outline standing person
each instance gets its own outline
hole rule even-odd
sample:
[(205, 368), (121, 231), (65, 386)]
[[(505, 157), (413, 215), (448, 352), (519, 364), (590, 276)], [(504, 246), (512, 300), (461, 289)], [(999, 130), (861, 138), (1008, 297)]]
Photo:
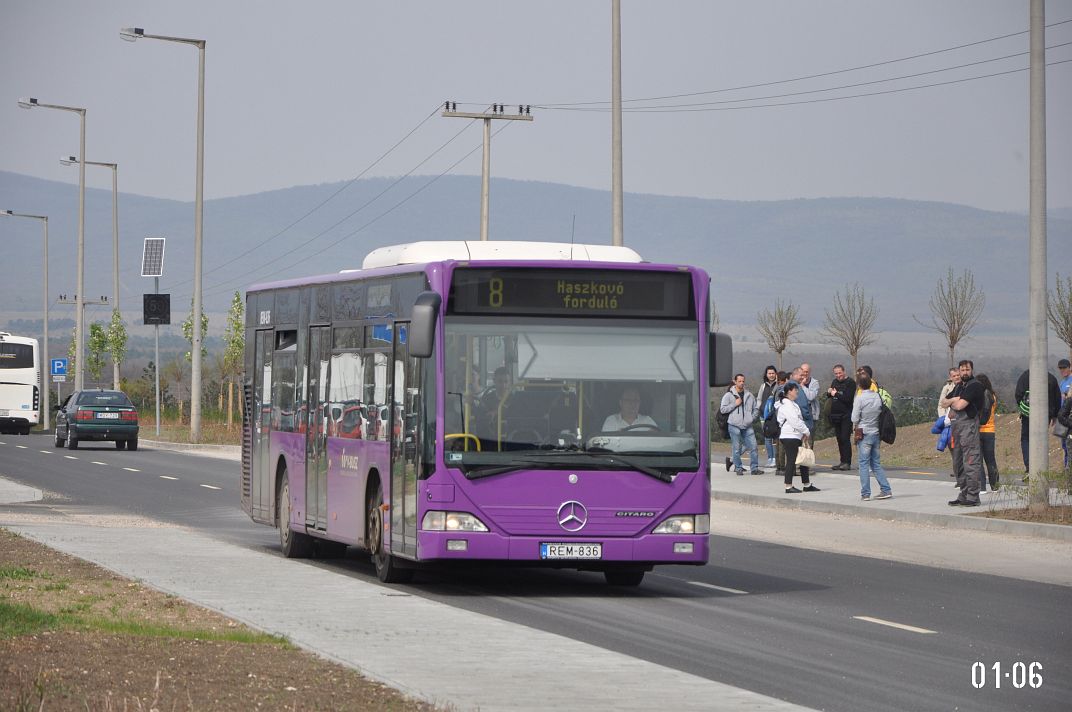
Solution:
[(990, 491), (994, 492), (998, 491), (1000, 478), (996, 460), (996, 445), (995, 416), (997, 404), (997, 397), (991, 382), (986, 374), (979, 374), (976, 378), (983, 387), (984, 391), (984, 407), (979, 417), (980, 425), (979, 432), (980, 446), (986, 477), (980, 484), (980, 492), (984, 491), (986, 482), (989, 482)]
[[(784, 476), (786, 467), (786, 456), (784, 447), (781, 442), (780, 438), (775, 439), (775, 454), (776, 476)], [(777, 384), (774, 390), (774, 408), (777, 409), (777, 406), (784, 397), (784, 389), (789, 377), (787, 373), (780, 370), (777, 374)]]
[(847, 377), (843, 364), (836, 364), (832, 370), (833, 380), (828, 388), (827, 393), (831, 400), (831, 407), (829, 417), (829, 421), (834, 430), (839, 450), (840, 462), (831, 469), (847, 471), (851, 469), (852, 449), (852, 438), (853, 426), (851, 417), (856, 389), (856, 383)]
[[(1025, 370), (1018, 379), (1015, 392), (1015, 397), (1020, 415), (1021, 429), (1021, 448), (1025, 471), (1029, 473), (1029, 421), (1031, 409), (1031, 398), (1029, 386), (1030, 370)], [(1039, 403), (1039, 399), (1035, 397), (1036, 412), (1048, 418), (1049, 427), (1053, 424), (1060, 406), (1061, 397), (1058, 382), (1052, 373), (1048, 373), (1048, 397), (1045, 405)]]
[(815, 492), (821, 490), (810, 483), (808, 467), (801, 467), (800, 471), (803, 490), (793, 487), (793, 479), (796, 473), (796, 457), (801, 444), (809, 440), (810, 434), (802, 415), (802, 410), (796, 403), (801, 393), (799, 384), (789, 380), (784, 387), (784, 396), (778, 404), (777, 418), (781, 427), (779, 439), (783, 446), (786, 458), (784, 479), (785, 493)]
[[(1072, 363), (1067, 359), (1060, 359), (1058, 363), (1059, 377), (1058, 387), (1061, 397), (1061, 407), (1063, 407), (1065, 402), (1072, 398)], [(1064, 453), (1063, 465), (1066, 469), (1069, 467), (1070, 457), (1068, 446), (1068, 437), (1061, 439), (1062, 448)]]
[[(759, 393), (757, 400), (761, 413), (760, 418), (764, 420), (774, 406), (774, 393), (778, 383), (778, 371), (773, 365), (769, 365), (764, 371), (764, 381)], [(776, 467), (774, 438), (764, 438), (764, 442), (768, 467)]]
[(801, 377), (800, 384), (803, 392), (807, 397), (811, 415), (809, 426), (813, 435), (820, 415), (819, 394), (820, 385), (817, 379), (812, 379), (810, 365), (807, 363), (802, 363), (800, 367)]
[(982, 475), (982, 466), (979, 437), (979, 414), (984, 408), (984, 389), (981, 383), (973, 377), (973, 361), (965, 359), (959, 362), (961, 382), (951, 393), (951, 399), (949, 403), (952, 434), (956, 444), (954, 450), (954, 467), (960, 492), (957, 498), (949, 502), (949, 506), (979, 506), (979, 494)]
[[(948, 379), (942, 388), (939, 397), (937, 410), (938, 416), (943, 418), (948, 416), (949, 410), (948, 404), (950, 394), (960, 382), (960, 374), (958, 368), (950, 368), (948, 374)], [(951, 459), (955, 457), (954, 452), (955, 443), (950, 436), (948, 449)], [(955, 477), (955, 471), (950, 476)]]
[(803, 379), (803, 370), (799, 367), (794, 369), (787, 383), (795, 383), (799, 386), (799, 391), (795, 401), (801, 412), (801, 416), (807, 426), (809, 431), (809, 435), (813, 433), (815, 428), (814, 421), (810, 404), (811, 400), (808, 396), (801, 382)]
[(858, 377), (857, 381), (860, 391), (855, 397), (850, 416), (858, 449), (859, 474), (861, 486), (861, 499), (867, 500), (871, 499), (870, 482), (872, 473), (880, 485), (880, 493), (874, 497), (877, 501), (892, 498), (892, 490), (880, 462), (880, 451), (879, 418), (883, 404), (878, 392), (870, 389), (873, 381), (865, 374)]
[(737, 475), (743, 475), (742, 451), (746, 446), (749, 451), (751, 474), (758, 475), (763, 473), (759, 466), (759, 457), (753, 424), (758, 413), (758, 408), (755, 396), (745, 388), (745, 376), (739, 373), (734, 376), (734, 386), (724, 395), (720, 405), (720, 412), (729, 414), (728, 428), (731, 440), (733, 466)]
[[(881, 398), (883, 403), (889, 408), (892, 408), (892, 398), (889, 392), (879, 386), (875, 380), (873, 370), (871, 366), (865, 364), (858, 368), (856, 374), (857, 378), (861, 375), (867, 375), (871, 382), (870, 390), (877, 392)], [(857, 389), (857, 395), (859, 395), (861, 389)]]
[(937, 414), (938, 417), (945, 417), (948, 413), (949, 407), (942, 407), (942, 402), (945, 400), (960, 381), (959, 368), (951, 367), (948, 372), (948, 379), (941, 389), (938, 401)]

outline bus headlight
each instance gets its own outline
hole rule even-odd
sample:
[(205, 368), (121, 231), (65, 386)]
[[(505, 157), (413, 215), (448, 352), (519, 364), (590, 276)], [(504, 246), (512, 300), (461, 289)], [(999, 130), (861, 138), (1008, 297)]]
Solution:
[(696, 534), (705, 535), (710, 533), (710, 514), (701, 514), (699, 515), (681, 515), (669, 517), (653, 529), (653, 534), (664, 534), (687, 535)]
[(421, 528), (426, 531), (477, 532), (485, 532), (489, 531), (486, 525), (474, 515), (463, 512), (435, 511), (428, 511), (423, 518)]

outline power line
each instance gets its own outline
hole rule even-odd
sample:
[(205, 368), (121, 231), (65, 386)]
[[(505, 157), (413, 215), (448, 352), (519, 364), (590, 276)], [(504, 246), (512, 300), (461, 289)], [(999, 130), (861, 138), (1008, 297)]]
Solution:
[[(413, 173), (419, 168), (439, 153), (464, 133), (476, 121), (471, 121), (454, 135), (404, 174), (396, 179), (376, 195), (332, 225), (280, 255), (271, 259), (255, 268), (258, 271), (303, 248), (343, 223), (374, 202)], [(232, 283), (234, 280), (224, 280), (208, 288), (210, 290), (214, 290), (223, 285)]]
[[(624, 99), (622, 103), (633, 102), (656, 101), (728, 92), (776, 85), (819, 78), (892, 64), (944, 53), (1022, 35), (1028, 34), (1028, 29), (977, 41), (918, 54), (847, 68), (774, 81), (701, 91), (632, 99)], [(609, 100), (597, 101), (546, 103), (537, 104), (541, 108), (547, 109), (604, 104), (610, 104)], [(1072, 19), (1047, 24), (1048, 28), (1062, 25), (1072, 22)]]
[[(1004, 60), (1027, 55), (1028, 51), (942, 68), (893, 77), (825, 88), (754, 97), (707, 102), (678, 104), (671, 104), (629, 108), (625, 111), (642, 113), (646, 110), (655, 109), (665, 109), (720, 105), (798, 96), (853, 88), (909, 79), (961, 69)], [(607, 108), (564, 108), (549, 109), (549, 110), (570, 111), (607, 112)], [(1070, 46), (1072, 41), (1046, 47), (1047, 50)]]
[[(203, 274), (210, 274), (244, 257), (261, 248), (266, 244), (279, 237), (314, 213), (360, 179), (409, 138), (430, 119), (438, 113), (438, 103), (436, 107), (404, 136), (371, 163), (355, 177), (345, 183), (330, 195), (304, 214), (265, 240), (255, 245), (245, 252), (209, 270)], [(164, 289), (171, 289), (192, 282), (192, 278), (167, 285)]]
[[(295, 262), (289, 264), (285, 267), (263, 276), (259, 280), (264, 280), (276, 275), (283, 271), (308, 260), (321, 254), (349, 238), (354, 236), (363, 231), (382, 218), (393, 212), (428, 188), (476, 152), (482, 148), (482, 144), (479, 144), (449, 166), (443, 171), (387, 210), (381, 213), (356, 229), (316, 252), (310, 254)], [(510, 124), (505, 124), (492, 134), (496, 136), (507, 128)]]
[[(779, 102), (767, 104), (758, 104), (746, 106), (668, 109), (652, 108), (638, 108), (627, 110), (634, 113), (679, 113), (725, 111), (778, 107), (830, 102), (865, 97), (897, 93), (956, 84), (1018, 73), (1028, 71), (1028, 67), (989, 74), (948, 81), (908, 87), (836, 97), (822, 98), (791, 102)], [(1045, 66), (1053, 66), (1072, 62), (1072, 59), (1049, 62)], [(560, 110), (584, 111), (584, 109), (562, 109)]]

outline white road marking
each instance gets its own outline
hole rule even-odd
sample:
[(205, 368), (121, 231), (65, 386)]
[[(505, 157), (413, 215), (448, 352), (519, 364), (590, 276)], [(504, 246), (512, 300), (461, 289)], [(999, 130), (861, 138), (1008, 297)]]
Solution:
[(160, 476), (161, 479), (172, 480), (178, 480), (178, 478), (176, 477), (169, 476), (163, 475), (165, 476)]
[(219, 487), (205, 484), (201, 484), (198, 486), (205, 488), (213, 490), (219, 490), (223, 488)]
[(16, 445), (17, 448), (22, 449), (28, 449), (28, 446), (20, 445)]
[(64, 455), (65, 459), (75, 460), (79, 459), (77, 457), (68, 455)]
[(140, 472), (140, 470), (135, 468), (125, 467), (121, 469), (123, 469), (127, 471), (136, 472)]
[(912, 632), (923, 634), (936, 634), (936, 631), (917, 627), (866, 616), (853, 616), (855, 619), (895, 628)]
[(44, 454), (52, 454), (52, 451), (48, 450), (40, 450), (39, 452), (43, 453)]
[(745, 595), (749, 593), (747, 591), (726, 587), (716, 585), (703, 582), (689, 581), (689, 584), (697, 586), (721, 591), (734, 594), (740, 594)]
[(103, 465), (106, 466), (107, 464), (108, 463), (97, 461), (91, 461), (91, 464), (99, 465)]

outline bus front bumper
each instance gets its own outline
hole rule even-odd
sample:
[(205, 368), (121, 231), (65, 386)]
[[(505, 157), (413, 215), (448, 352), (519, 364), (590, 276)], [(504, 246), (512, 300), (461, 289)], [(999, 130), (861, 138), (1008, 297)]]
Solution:
[[(680, 535), (652, 534), (631, 538), (591, 536), (519, 536), (509, 537), (491, 532), (461, 532), (419, 531), (418, 536), (418, 557), (419, 561), (438, 560), (493, 560), (523, 562), (569, 568), (598, 568), (601, 563), (690, 564), (706, 564), (709, 557), (709, 535)], [(549, 555), (554, 549), (543, 545), (582, 545), (585, 558), (553, 558)], [(583, 545), (599, 544), (599, 558), (592, 558), (592, 549)]]

